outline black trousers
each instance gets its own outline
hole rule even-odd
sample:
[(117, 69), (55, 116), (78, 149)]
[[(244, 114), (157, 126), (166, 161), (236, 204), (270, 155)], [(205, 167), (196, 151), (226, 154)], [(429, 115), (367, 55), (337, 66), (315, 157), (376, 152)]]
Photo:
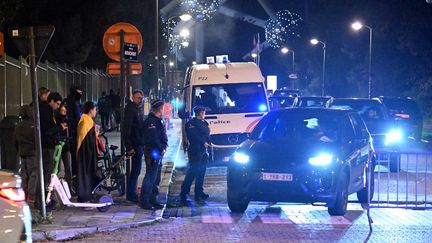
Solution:
[(181, 191), (180, 196), (185, 197), (189, 194), (191, 186), (195, 179), (195, 185), (194, 192), (195, 197), (202, 195), (204, 192), (203, 187), (207, 164), (208, 156), (204, 153), (200, 152), (196, 153), (192, 152), (188, 152), (189, 164), (189, 168), (186, 175), (181, 187)]

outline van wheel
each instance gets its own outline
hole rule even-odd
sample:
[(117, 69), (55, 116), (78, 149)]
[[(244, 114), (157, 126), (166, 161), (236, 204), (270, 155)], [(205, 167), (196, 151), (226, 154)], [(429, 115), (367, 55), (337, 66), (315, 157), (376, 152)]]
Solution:
[(341, 174), (341, 177), (338, 184), (338, 189), (336, 197), (336, 201), (333, 207), (328, 207), (328, 213), (332, 216), (344, 216), (347, 210), (348, 198), (348, 176), (345, 172)]
[(249, 203), (249, 199), (247, 198), (246, 194), (239, 191), (228, 188), (227, 192), (227, 196), (228, 206), (232, 213), (243, 213), (245, 212), (247, 208)]

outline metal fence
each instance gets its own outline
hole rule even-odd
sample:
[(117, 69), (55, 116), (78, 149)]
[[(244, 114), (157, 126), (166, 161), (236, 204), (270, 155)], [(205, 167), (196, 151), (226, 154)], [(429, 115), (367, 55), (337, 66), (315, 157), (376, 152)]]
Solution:
[[(96, 101), (100, 95), (102, 91), (108, 91), (111, 89), (117, 90), (120, 86), (118, 77), (108, 75), (104, 72), (96, 69), (83, 68), (75, 66), (61, 65), (57, 63), (54, 64), (47, 61), (38, 65), (37, 70), (37, 77), (39, 87), (45, 86), (54, 91), (58, 92), (65, 98), (69, 92), (69, 88), (73, 85), (80, 85), (84, 91), (83, 101), (88, 100)], [(17, 60), (4, 54), (0, 59), (0, 120), (6, 116), (17, 115), (20, 107), (24, 104), (29, 104), (31, 101), (31, 87), (29, 67), (25, 59), (21, 57)]]
[(374, 194), (370, 204), (370, 208), (392, 208), (427, 209), (432, 209), (432, 152), (381, 152), (377, 154), (377, 161), (374, 173)]

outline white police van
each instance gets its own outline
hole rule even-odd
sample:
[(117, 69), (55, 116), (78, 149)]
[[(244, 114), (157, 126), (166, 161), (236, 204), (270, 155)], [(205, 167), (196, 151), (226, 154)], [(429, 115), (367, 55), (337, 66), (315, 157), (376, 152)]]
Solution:
[(207, 58), (208, 64), (204, 64), (194, 65), (188, 68), (185, 77), (183, 95), (183, 108), (179, 113), (180, 118), (182, 118), (183, 134), (184, 139), (184, 126), (192, 113), (193, 107), (198, 106), (204, 106), (206, 109), (206, 119), (210, 126), (211, 137), (213, 148), (213, 160), (219, 162), (227, 162), (229, 157), (240, 144), (246, 139), (248, 135), (259, 121), (269, 110), (268, 101), (264, 83), (264, 78), (259, 68), (255, 63), (249, 62), (227, 62), (227, 57), (223, 56), (225, 61), (216, 64)]

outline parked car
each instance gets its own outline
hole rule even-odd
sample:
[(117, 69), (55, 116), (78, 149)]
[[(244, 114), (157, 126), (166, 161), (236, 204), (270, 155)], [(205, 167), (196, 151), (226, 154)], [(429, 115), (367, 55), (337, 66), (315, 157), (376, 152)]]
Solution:
[(25, 201), (25, 194), (21, 187), (21, 178), (11, 172), (0, 170), (0, 238), (0, 242), (19, 242), (23, 241), (28, 242), (32, 242), (31, 233), (31, 213), (29, 207)]
[(395, 119), (400, 121), (406, 123), (407, 130), (408, 134), (417, 140), (419, 140), (422, 138), (423, 122), (423, 117), (421, 112), (417, 104), (413, 99), (409, 98), (390, 97), (386, 97), (380, 96), (379, 98), (383, 104), (387, 107), (391, 116)]
[(371, 99), (363, 98), (338, 98), (334, 99), (330, 99), (327, 103), (327, 107), (333, 108), (352, 109), (357, 111), (362, 116), (373, 139), (373, 148), (379, 152), (389, 153), (390, 158), (388, 158), (389, 163), (388, 166), (391, 172), (398, 172), (400, 169), (400, 160), (391, 152), (404, 150), (412, 143), (408, 138), (407, 130), (404, 124), (394, 120), (389, 113), (389, 112), (382, 102), (376, 98)]
[(285, 108), (292, 107), (294, 101), (294, 97), (290, 96), (272, 96), (268, 98), (270, 110), (275, 110)]
[(333, 97), (327, 96), (303, 96), (299, 97), (296, 97), (293, 103), (293, 107), (325, 107), (327, 101)]
[[(350, 110), (343, 110), (320, 108), (291, 108), (269, 112), (257, 125), (247, 140), (243, 142), (232, 156), (228, 165), (227, 186), (227, 192), (228, 206), (232, 212), (240, 213), (246, 210), (250, 201), (320, 203), (325, 203), (330, 215), (342, 215), (346, 213), (349, 194), (356, 193), (360, 202), (364, 203), (368, 201), (367, 170), (373, 163), (373, 150), (371, 142), (371, 137), (364, 122), (357, 112)], [(373, 189), (373, 178), (371, 178), (371, 186)]]
[(291, 96), (292, 97), (296, 97), (301, 95), (301, 91), (297, 89), (291, 89), (281, 88), (283, 89), (278, 89), (274, 91), (273, 96), (282, 96), (287, 97)]

